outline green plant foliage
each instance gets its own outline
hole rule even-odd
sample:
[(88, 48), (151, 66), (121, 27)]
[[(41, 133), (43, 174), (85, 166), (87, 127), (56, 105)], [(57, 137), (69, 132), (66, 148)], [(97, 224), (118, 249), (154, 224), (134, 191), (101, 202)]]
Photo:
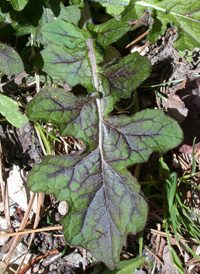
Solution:
[(145, 258), (143, 257), (137, 257), (139, 258), (135, 258), (128, 260), (121, 261), (115, 268), (114, 270), (106, 270), (100, 273), (105, 274), (133, 274), (135, 270), (144, 264), (145, 260)]
[(13, 6), (15, 10), (19, 11), (23, 9), (24, 9), (24, 8), (29, 1), (30, 0), (8, 0)]
[(23, 71), (24, 68), (23, 63), (20, 57), (16, 51), (11, 47), (4, 44), (0, 43), (0, 65), (1, 63), (0, 70), (1, 72), (7, 75), (11, 75), (18, 74)]
[(17, 102), (10, 98), (2, 94), (0, 94), (0, 113), (13, 125), (18, 128), (20, 128), (25, 124), (29, 121), (28, 120), (27, 117), (19, 112), (19, 107)]
[[(35, 165), (29, 175), (28, 182), (32, 190), (36, 192), (53, 193), (58, 200), (66, 200), (69, 206), (69, 211), (62, 221), (65, 238), (71, 245), (83, 247), (90, 251), (96, 259), (103, 262), (112, 270), (119, 263), (120, 251), (126, 243), (126, 236), (130, 233), (136, 233), (144, 228), (147, 217), (148, 206), (140, 191), (140, 186), (127, 168), (137, 163), (145, 162), (153, 151), (165, 152), (179, 144), (183, 137), (181, 129), (176, 122), (159, 110), (146, 109), (133, 115), (116, 114), (117, 108), (116, 104), (122, 99), (129, 99), (141, 83), (148, 78), (151, 69), (149, 60), (137, 53), (129, 54), (124, 50), (128, 32), (141, 24), (132, 26), (129, 21), (139, 20), (146, 10), (146, 16), (141, 19), (149, 28), (148, 40), (155, 42), (158, 36), (166, 31), (167, 24), (171, 23), (177, 29), (178, 37), (174, 45), (182, 51), (186, 49), (192, 50), (200, 45), (199, 27), (200, 23), (200, 5), (198, 0), (189, 1), (177, 0), (146, 0), (142, 1), (130, 0), (92, 0), (90, 4), (84, 0), (0, 0), (0, 7), (0, 46), (1, 76), (18, 74), (24, 70), (22, 59), (25, 60), (25, 69), (31, 78), (38, 70), (41, 83), (67, 84), (71, 89), (71, 93), (61, 89), (44, 85), (44, 87), (27, 106), (27, 116), (34, 121), (41, 120), (56, 126), (62, 136), (72, 136), (82, 140), (85, 146), (83, 150), (74, 155), (50, 156), (45, 157), (42, 163)], [(191, 210), (182, 203), (177, 188), (177, 177), (169, 177), (170, 171), (162, 158), (159, 160), (162, 178), (166, 178), (166, 201), (170, 210), (167, 221), (174, 230), (177, 238), (179, 233), (191, 230), (190, 236), (198, 238), (199, 229), (190, 217)], [(17, 102), (0, 93), (0, 112), (13, 126), (20, 127), (29, 120), (19, 112)], [(143, 262), (143, 257), (120, 263), (112, 273), (130, 273), (139, 264)], [(56, 137), (44, 129), (39, 122), (35, 122), (47, 153), (52, 154), (51, 140)], [(91, 4), (93, 13), (100, 11), (103, 16), (95, 19), (88, 11)], [(159, 193), (148, 196), (163, 200), (163, 196)], [(152, 181), (146, 188), (146, 194), (152, 186), (156, 187), (156, 183)], [(16, 47), (20, 55), (10, 46), (5, 45), (5, 41)], [(172, 251), (171, 253), (176, 264), (177, 256)], [(132, 106), (137, 98), (134, 95)], [(102, 22), (95, 26), (93, 22)], [(79, 95), (87, 92), (85, 97)], [(166, 233), (170, 233), (166, 225)]]
[[(82, 29), (71, 23), (61, 19), (58, 19), (42, 26), (42, 34), (51, 42), (35, 59), (35, 64), (55, 80), (66, 81), (68, 85), (73, 86), (80, 84), (86, 88), (90, 96), (81, 98), (57, 88), (46, 87), (28, 104), (27, 111), (28, 117), (32, 120), (42, 120), (57, 126), (62, 136), (72, 135), (82, 140), (86, 146), (85, 150), (81, 155), (53, 156), (47, 156), (41, 164), (35, 165), (29, 176), (29, 184), (32, 190), (36, 192), (54, 193), (57, 199), (67, 201), (70, 209), (68, 214), (63, 219), (63, 228), (66, 239), (70, 244), (83, 247), (90, 251), (96, 259), (102, 261), (112, 270), (119, 261), (119, 254), (126, 241), (127, 233), (136, 233), (144, 228), (147, 216), (147, 203), (140, 194), (140, 188), (135, 178), (128, 172), (127, 167), (133, 164), (146, 161), (153, 151), (159, 151), (164, 152), (179, 144), (182, 139), (182, 131), (174, 120), (164, 115), (161, 111), (148, 109), (131, 116), (109, 116), (119, 98), (129, 98), (133, 90), (147, 78), (150, 72), (150, 65), (148, 60), (136, 53), (117, 59), (112, 63), (100, 67), (104, 59), (104, 51), (110, 44), (115, 42), (130, 29), (129, 24), (112, 19), (98, 26), (93, 26), (84, 22), (88, 29)], [(101, 52), (95, 45), (101, 43)]]
[(106, 8), (107, 13), (112, 15), (117, 16), (124, 10), (125, 6), (127, 6), (129, 4), (129, 0), (90, 0), (90, 2), (95, 2), (99, 3), (104, 7)]
[(200, 47), (200, 36), (199, 32), (200, 24), (200, 2), (197, 0), (192, 1), (188, 1), (180, 0), (181, 1), (174, 0), (170, 1), (166, 0), (145, 0), (143, 1), (131, 0), (129, 5), (125, 9), (122, 14), (122, 18), (124, 21), (137, 19), (140, 20), (141, 15), (147, 10), (149, 18), (148, 18), (151, 30), (148, 36), (148, 39), (153, 42), (156, 42), (159, 34), (164, 34), (168, 23), (170, 23), (177, 28), (178, 34), (178, 38), (174, 44), (178, 49), (183, 50), (187, 49), (191, 50), (196, 47)]
[(97, 42), (104, 48), (118, 40), (121, 37), (130, 29), (130, 25), (124, 22), (121, 22), (114, 19), (112, 19), (100, 25), (95, 26), (93, 30), (98, 33), (97, 38)]
[(182, 138), (182, 133), (176, 122), (159, 111), (155, 110), (143, 110), (132, 117), (122, 116), (104, 118), (102, 108), (107, 99), (78, 98), (73, 95), (62, 90), (46, 87), (28, 104), (27, 113), (31, 120), (42, 120), (56, 124), (59, 128), (61, 135), (72, 135), (83, 140), (88, 149), (81, 155), (76, 157), (70, 156), (47, 156), (40, 165), (35, 165), (29, 176), (29, 184), (32, 190), (37, 192), (54, 193), (57, 199), (67, 201), (70, 208), (69, 214), (63, 218), (63, 228), (67, 241), (74, 245), (83, 247), (91, 251), (96, 259), (104, 262), (112, 269), (115, 263), (119, 263), (119, 252), (125, 243), (126, 235), (131, 232), (135, 233), (143, 228), (147, 215), (147, 207), (146, 203), (139, 193), (140, 188), (135, 179), (127, 170), (126, 166), (147, 160), (153, 150), (165, 151), (179, 143)]

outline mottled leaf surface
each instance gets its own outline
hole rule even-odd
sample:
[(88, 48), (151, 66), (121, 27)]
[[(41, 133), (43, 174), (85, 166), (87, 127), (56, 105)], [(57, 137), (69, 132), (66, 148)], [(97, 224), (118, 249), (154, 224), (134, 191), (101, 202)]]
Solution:
[[(40, 56), (36, 56), (35, 60), (35, 64), (50, 76), (56, 81), (66, 81), (69, 86), (73, 86), (80, 84), (87, 88), (89, 92), (95, 92), (95, 87), (94, 76), (92, 72), (92, 66), (96, 66), (104, 61), (103, 55), (95, 45), (99, 44), (104, 48), (115, 42), (130, 30), (130, 25), (122, 21), (118, 21), (114, 19), (108, 21), (100, 25), (95, 26), (90, 33), (89, 30), (81, 29), (69, 22), (67, 22), (61, 19), (58, 19), (46, 24), (42, 28), (42, 33), (50, 43), (42, 52)], [(148, 77), (150, 70), (150, 63), (146, 58), (142, 58), (139, 54), (131, 54), (124, 58), (119, 58), (113, 66), (109, 66), (109, 68), (103, 69), (97, 66), (96, 69), (98, 85), (98, 91), (102, 93), (105, 96), (109, 95), (111, 92), (117, 94), (116, 98), (125, 97), (130, 97), (132, 90)], [(140, 65), (142, 61), (142, 67)]]
[(47, 38), (48, 34), (45, 36), (42, 31), (42, 27), (53, 21), (55, 21), (55, 19), (62, 19), (74, 25), (77, 25), (79, 21), (81, 16), (80, 11), (76, 6), (69, 6), (65, 7), (62, 2), (51, 2), (53, 1), (46, 3), (46, 5), (43, 9), (43, 14), (41, 18), (38, 23), (38, 25), (34, 30), (34, 37), (35, 41), (36, 41), (43, 44), (44, 45), (48, 45), (51, 40)]
[(42, 33), (51, 41), (59, 45), (61, 45), (65, 46), (69, 48), (74, 48), (76, 47), (81, 48), (85, 48), (86, 46), (86, 38), (90, 38), (90, 33), (86, 30), (80, 29), (72, 24), (63, 20), (59, 19), (58, 19), (45, 25), (42, 29)]
[(90, 251), (96, 259), (104, 262), (112, 269), (119, 260), (119, 254), (126, 241), (127, 233), (135, 233), (144, 227), (147, 215), (147, 205), (144, 199), (140, 194), (140, 188), (136, 180), (127, 170), (127, 166), (147, 160), (153, 150), (164, 152), (180, 143), (182, 136), (182, 131), (174, 120), (164, 115), (162, 111), (148, 109), (138, 113), (132, 117), (122, 116), (104, 117), (103, 113), (107, 98), (100, 99), (88, 98), (78, 98), (73, 95), (62, 90), (47, 87), (28, 104), (27, 113), (31, 120), (42, 120), (56, 124), (59, 128), (62, 135), (73, 135), (83, 140), (87, 148), (80, 156), (47, 156), (40, 165), (35, 165), (29, 176), (29, 185), (33, 191), (49, 193), (54, 193), (57, 199), (67, 201), (70, 209), (68, 214), (63, 219), (63, 229), (67, 241), (73, 245), (83, 247)]
[(16, 51), (11, 47), (2, 43), (0, 43), (0, 62), (1, 66), (0, 67), (0, 71), (7, 75), (11, 75), (18, 74), (23, 71), (24, 67), (23, 68), (23, 63), (20, 57)]
[(192, 50), (196, 47), (200, 47), (200, 36), (199, 32), (200, 26), (200, 4), (199, 0), (192, 0), (188, 1), (180, 0), (174, 0), (170, 1), (166, 0), (145, 0), (143, 1), (131, 0), (129, 5), (125, 9), (122, 15), (122, 19), (126, 21), (129, 20), (134, 20), (134, 18), (140, 20), (141, 15), (142, 15), (146, 9), (149, 13), (147, 20), (151, 29), (148, 38), (150, 41), (155, 42), (159, 34), (164, 34), (168, 23), (170, 23), (177, 28), (179, 34), (178, 38), (175, 42), (175, 45), (178, 49), (183, 50), (187, 49)]
[[(65, 237), (70, 244), (83, 247), (90, 251), (96, 259), (102, 261), (112, 270), (119, 261), (119, 254), (126, 241), (127, 233), (136, 233), (144, 228), (147, 216), (147, 204), (140, 192), (140, 187), (135, 178), (128, 172), (127, 167), (136, 163), (146, 161), (153, 151), (159, 151), (164, 152), (179, 144), (182, 139), (182, 132), (177, 123), (170, 118), (165, 116), (161, 111), (148, 109), (129, 117), (124, 115), (115, 117), (109, 115), (117, 101), (121, 98), (129, 98), (133, 90), (147, 78), (150, 72), (150, 61), (136, 53), (128, 55), (122, 58), (111, 58), (111, 62), (105, 62), (104, 55), (107, 46), (115, 42), (129, 30), (129, 25), (114, 19), (94, 27), (91, 22), (85, 25), (87, 29), (82, 30), (71, 23), (60, 19), (56, 19), (42, 27), (42, 33), (50, 43), (35, 60), (36, 64), (52, 78), (61, 81), (66, 81), (68, 85), (73, 86), (80, 84), (85, 87), (91, 96), (80, 98), (61, 89), (46, 87), (28, 104), (27, 111), (28, 117), (32, 120), (42, 120), (56, 125), (62, 136), (73, 136), (82, 140), (85, 145), (85, 149), (80, 155), (52, 156), (47, 156), (40, 165), (35, 165), (29, 175), (29, 184), (32, 190), (37, 192), (54, 193), (57, 199), (67, 201), (69, 205), (69, 212), (63, 219), (63, 228)], [(101, 51), (97, 48), (101, 45)]]
[[(46, 49), (41, 52), (43, 62), (36, 58), (36, 65), (52, 77), (63, 81), (67, 81), (68, 85), (73, 86), (81, 84), (87, 88), (89, 92), (95, 91), (94, 85), (94, 81), (92, 77), (92, 69), (91, 58), (93, 57), (93, 53), (86, 47), (82, 48), (76, 47), (72, 49), (60, 45), (50, 44)], [(138, 53), (135, 53), (119, 59), (117, 63), (105, 69), (98, 69), (98, 79), (99, 91), (106, 95), (111, 93), (118, 98), (122, 97), (127, 98), (131, 96), (132, 91), (148, 77), (150, 70), (150, 62), (145, 58), (141, 57)], [(90, 38), (87, 41), (87, 46), (90, 42)], [(102, 62), (101, 56), (99, 58)]]
[(127, 23), (115, 20), (116, 19), (112, 19), (100, 25), (98, 25), (94, 27), (94, 31), (98, 33), (97, 37), (97, 41), (102, 47), (106, 47), (111, 44), (115, 42), (125, 34), (130, 29), (130, 25)]
[(115, 64), (103, 70), (102, 73), (106, 78), (109, 81), (111, 93), (115, 96), (119, 98), (129, 98), (131, 95), (132, 91), (144, 81), (148, 76), (150, 72), (150, 68), (148, 60), (144, 58), (137, 53), (132, 54), (126, 56), (126, 57), (119, 59), (118, 60), (117, 64)]

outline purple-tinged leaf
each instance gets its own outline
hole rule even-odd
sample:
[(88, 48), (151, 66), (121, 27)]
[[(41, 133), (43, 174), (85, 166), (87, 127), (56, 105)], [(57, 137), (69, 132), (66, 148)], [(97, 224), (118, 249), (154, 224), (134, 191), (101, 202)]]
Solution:
[(127, 23), (115, 20), (116, 19), (112, 19), (100, 25), (95, 26), (93, 30), (98, 33), (97, 38), (97, 42), (104, 48), (111, 44), (115, 42), (120, 38), (126, 33), (130, 30), (130, 25)]
[(129, 98), (134, 89), (137, 87), (149, 76), (150, 72), (150, 62), (145, 58), (141, 56), (137, 53), (127, 55), (125, 58), (118, 59), (118, 63), (111, 66), (103, 70), (102, 73), (108, 80), (110, 85), (110, 90), (113, 96), (120, 98)]
[(24, 68), (23, 63), (18, 53), (11, 47), (2, 43), (0, 43), (0, 60), (1, 64), (0, 71), (7, 75), (11, 75), (18, 74), (23, 71)]
[(77, 98), (73, 95), (62, 90), (47, 87), (32, 100), (27, 109), (28, 116), (33, 120), (38, 119), (57, 124), (63, 135), (73, 135), (83, 140), (87, 148), (80, 156), (47, 156), (40, 165), (35, 165), (29, 176), (29, 184), (32, 191), (54, 193), (57, 199), (67, 201), (70, 209), (68, 215), (63, 218), (63, 226), (65, 237), (70, 244), (83, 247), (90, 251), (96, 259), (102, 261), (112, 269), (119, 260), (119, 254), (126, 241), (127, 234), (142, 230), (145, 224), (147, 215), (147, 205), (140, 193), (140, 187), (135, 178), (128, 172), (127, 167), (138, 162), (145, 162), (153, 151), (159, 151), (164, 152), (180, 143), (182, 139), (182, 132), (175, 120), (164, 115), (162, 111), (147, 109), (131, 117), (124, 116), (108, 117), (103, 117), (103, 107), (107, 98), (99, 99)]

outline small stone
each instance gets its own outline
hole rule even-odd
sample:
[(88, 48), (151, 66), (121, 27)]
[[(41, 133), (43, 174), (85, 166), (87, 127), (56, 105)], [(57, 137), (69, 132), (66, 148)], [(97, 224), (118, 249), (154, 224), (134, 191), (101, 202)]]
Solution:
[(0, 202), (0, 212), (4, 212), (4, 209), (3, 202)]
[[(8, 232), (7, 230), (8, 228), (6, 219), (4, 217), (0, 217), (0, 230), (2, 234), (4, 234)], [(10, 237), (0, 237), (0, 246), (2, 246), (6, 243), (9, 238)]]
[[(13, 169), (9, 172), (9, 177), (7, 178), (8, 188), (9, 198), (10, 198), (16, 203), (25, 211), (27, 210), (28, 202), (26, 201), (28, 201), (27, 197), (32, 194), (28, 192), (30, 191), (25, 187), (20, 171), (19, 167), (15, 165), (13, 165)], [(36, 198), (34, 202), (32, 208), (35, 213), (37, 208), (37, 203)]]
[(63, 216), (67, 214), (68, 210), (68, 205), (66, 201), (61, 201), (59, 204), (58, 208), (58, 212)]
[(78, 253), (74, 253), (74, 252), (64, 257), (63, 259), (69, 263), (69, 264), (74, 266), (75, 267), (80, 267), (80, 264), (83, 264), (83, 260), (82, 256)]

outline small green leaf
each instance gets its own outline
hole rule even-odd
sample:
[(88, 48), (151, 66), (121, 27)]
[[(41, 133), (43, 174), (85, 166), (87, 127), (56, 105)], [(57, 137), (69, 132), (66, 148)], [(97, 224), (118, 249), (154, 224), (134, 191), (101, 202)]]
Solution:
[(81, 48), (77, 48), (71, 49), (53, 44), (51, 44), (41, 52), (42, 60), (38, 58), (35, 58), (35, 62), (37, 66), (54, 78), (55, 77), (62, 81), (67, 81), (68, 85), (73, 86), (78, 85), (76, 84), (81, 84), (86, 87), (92, 91), (96, 90), (95, 89), (91, 82), (91, 75), (92, 75), (90, 63), (89, 61), (87, 49)]
[(95, 2), (99, 3), (104, 7), (106, 8), (106, 12), (109, 14), (116, 16), (117, 16), (124, 10), (125, 6), (127, 6), (129, 4), (129, 0), (90, 0), (91, 2)]
[(27, 117), (19, 112), (19, 110), (18, 103), (12, 99), (4, 95), (0, 94), (0, 113), (13, 125), (18, 128), (22, 128), (22, 126), (28, 122), (28, 121)]
[(144, 58), (137, 53), (132, 53), (134, 54), (130, 54), (123, 58), (116, 60), (117, 64), (115, 64), (105, 69), (101, 72), (108, 80), (110, 85), (110, 89), (113, 96), (115, 96), (119, 98), (129, 98), (134, 89), (138, 86), (149, 76), (150, 70), (150, 63), (148, 59)]
[(78, 25), (78, 23), (81, 17), (81, 13), (77, 6), (69, 6), (65, 7), (63, 6), (62, 10), (61, 8), (61, 13), (60, 18), (71, 23), (75, 25)]
[(197, 0), (191, 1), (187, 1), (187, 3), (183, 0), (178, 1), (176, 0), (169, 1), (167, 0), (147, 0), (141, 1), (135, 0), (131, 0), (129, 5), (125, 9), (122, 14), (122, 18), (124, 21), (138, 19), (139, 21), (141, 16), (147, 9), (149, 18), (145, 18), (149, 21), (151, 28), (148, 38), (150, 41), (155, 42), (159, 34), (163, 35), (167, 27), (167, 24), (170, 23), (177, 28), (179, 36), (178, 37), (174, 44), (178, 49), (183, 50), (187, 49), (192, 50), (196, 47), (200, 47), (200, 37), (199, 33), (200, 23), (200, 2)]
[(57, 44), (57, 45), (61, 45), (65, 46), (69, 48), (73, 48), (77, 47), (84, 48), (86, 47), (86, 38), (90, 38), (91, 37), (90, 33), (86, 30), (83, 30), (78, 28), (72, 24), (63, 20), (58, 19), (45, 25), (42, 29), (42, 33), (51, 41)]
[[(128, 23), (117, 21), (114, 19), (96, 27), (91, 30), (92, 33), (98, 33), (95, 38), (92, 38), (89, 31), (80, 29), (72, 24), (63, 20), (58, 19), (47, 24), (42, 27), (42, 34), (50, 41), (54, 44), (49, 44), (41, 53), (42, 60), (39, 56), (35, 58), (35, 64), (50, 76), (52, 77), (54, 81), (67, 81), (68, 85), (73, 86), (80, 84), (86, 87), (89, 93), (95, 91), (92, 72), (92, 67), (94, 63), (98, 64), (103, 62), (103, 56), (96, 47), (96, 44), (100, 43), (103, 48), (116, 41), (131, 28)], [(147, 59), (136, 54), (133, 54), (126, 57), (116, 60), (115, 65), (101, 71), (100, 73), (100, 68), (96, 67), (97, 71), (99, 89), (98, 91), (107, 96), (112, 92), (117, 98), (121, 97), (130, 97), (132, 91), (138, 84), (145, 80), (150, 70), (150, 63)], [(137, 66), (142, 61), (143, 67)], [(120, 83), (119, 76), (124, 83)], [(101, 38), (105, 36), (105, 40)]]
[(65, 7), (62, 2), (57, 1), (53, 1), (51, 0), (43, 6), (43, 14), (41, 17), (37, 26), (34, 30), (34, 40), (44, 45), (48, 45), (50, 41), (42, 32), (41, 29), (46, 25), (51, 22), (55, 21), (56, 17), (58, 19), (62, 19), (74, 25), (77, 25), (80, 19), (81, 15), (80, 10), (75, 6), (71, 6)]
[(122, 247), (125, 243), (127, 234), (142, 230), (145, 224), (147, 215), (147, 204), (140, 194), (140, 187), (134, 177), (128, 172), (127, 167), (136, 163), (146, 161), (151, 153), (156, 150), (164, 152), (180, 143), (182, 139), (182, 132), (178, 125), (175, 121), (158, 110), (145, 110), (130, 117), (126, 116), (104, 117), (103, 113), (106, 97), (102, 99), (86, 98), (76, 98), (73, 94), (49, 87), (45, 87), (29, 104), (27, 108), (27, 115), (33, 120), (42, 120), (56, 124), (59, 128), (62, 135), (72, 135), (83, 140), (87, 148), (83, 154), (75, 157), (71, 156), (47, 156), (40, 165), (35, 165), (29, 176), (29, 184), (32, 190), (37, 192), (54, 193), (57, 199), (67, 201), (70, 208), (68, 215), (63, 218), (63, 229), (67, 241), (76, 246), (82, 246), (91, 252), (96, 259), (102, 261), (112, 269), (119, 261), (119, 254)]
[(6, 0), (12, 3), (10, 4), (12, 4), (14, 9), (18, 11), (23, 10), (21, 9), (25, 9), (24, 8), (29, 1), (30, 0)]
[(122, 261), (116, 266), (114, 270), (106, 270), (101, 273), (103, 274), (133, 274), (136, 269), (137, 268), (141, 267), (144, 263), (145, 262), (145, 258), (143, 257), (137, 257), (139, 258), (135, 258), (127, 260)]
[(120, 38), (126, 33), (127, 33), (130, 28), (130, 25), (124, 22), (121, 22), (114, 19), (112, 19), (100, 25), (95, 26), (94, 31), (98, 33), (97, 38), (97, 42), (104, 48), (111, 44), (115, 42)]
[(11, 75), (18, 74), (23, 71), (24, 67), (23, 68), (23, 63), (20, 57), (16, 51), (12, 48), (11, 47), (4, 44), (0, 43), (0, 62), (1, 64), (0, 71), (7, 75)]

